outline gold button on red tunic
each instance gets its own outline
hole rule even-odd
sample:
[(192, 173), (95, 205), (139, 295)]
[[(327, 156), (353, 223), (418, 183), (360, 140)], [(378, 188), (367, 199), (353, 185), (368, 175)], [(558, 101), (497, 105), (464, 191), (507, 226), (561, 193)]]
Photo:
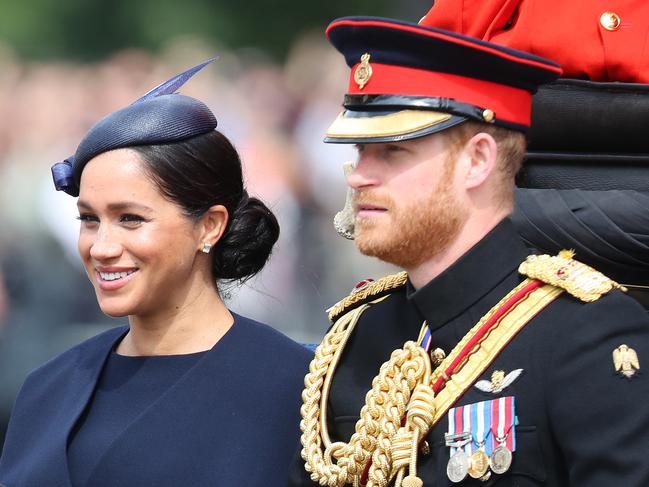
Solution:
[(615, 31), (619, 29), (621, 22), (620, 17), (616, 13), (610, 12), (604, 12), (600, 18), (600, 23), (603, 28), (609, 31)]

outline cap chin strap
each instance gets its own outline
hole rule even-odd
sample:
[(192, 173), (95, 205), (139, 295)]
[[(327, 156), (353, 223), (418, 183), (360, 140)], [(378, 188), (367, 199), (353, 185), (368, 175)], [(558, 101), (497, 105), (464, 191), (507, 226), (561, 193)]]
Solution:
[(355, 111), (380, 111), (418, 110), (437, 111), (486, 123), (493, 123), (509, 129), (526, 133), (530, 127), (522, 124), (506, 120), (500, 117), (496, 110), (458, 101), (452, 98), (406, 95), (393, 95), (345, 94), (343, 102), (344, 109)]
[[(366, 111), (374, 110), (381, 111), (389, 111), (409, 109), (418, 109), (443, 112), (466, 117), (476, 120), (486, 122), (491, 122), (492, 120), (485, 120), (485, 114), (486, 108), (460, 102), (450, 98), (406, 95), (368, 95), (346, 94), (344, 98), (343, 105), (347, 110)], [(491, 118), (487, 110), (487, 118)]]

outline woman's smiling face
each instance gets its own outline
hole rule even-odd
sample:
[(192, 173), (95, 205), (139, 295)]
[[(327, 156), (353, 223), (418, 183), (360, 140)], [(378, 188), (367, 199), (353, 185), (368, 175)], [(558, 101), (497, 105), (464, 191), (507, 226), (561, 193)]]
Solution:
[(181, 306), (191, 292), (191, 279), (198, 265), (197, 252), (201, 247), (199, 226), (183, 212), (181, 208), (164, 197), (145, 171), (144, 164), (137, 153), (129, 149), (117, 149), (97, 156), (88, 162), (82, 173), (78, 206), (81, 221), (78, 248), (88, 276), (94, 286), (99, 305), (104, 313), (111, 316), (147, 316)]

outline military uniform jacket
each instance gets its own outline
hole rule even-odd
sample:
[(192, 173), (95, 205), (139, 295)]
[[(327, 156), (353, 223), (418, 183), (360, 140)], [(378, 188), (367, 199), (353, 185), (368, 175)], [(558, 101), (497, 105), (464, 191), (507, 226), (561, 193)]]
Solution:
[[(207, 353), (170, 389), (127, 426), (105, 453), (88, 484), (94, 487), (134, 486), (179, 487), (284, 486), (290, 462), (298, 439), (299, 397), (310, 352), (267, 326), (235, 315), (235, 323), (216, 345)], [(128, 329), (121, 327), (103, 333), (62, 354), (31, 374), (26, 381), (15, 404), (0, 464), (0, 483), (8, 487), (70, 487), (66, 447), (70, 431), (90, 399), (107, 356)]]
[[(518, 421), (512, 467), (503, 475), (492, 475), (487, 482), (468, 478), (459, 484), (452, 484), (445, 473), (451, 450), (445, 446), (444, 435), (449, 425), (446, 416), (426, 435), (431, 453), (419, 455), (418, 472), (426, 487), (460, 485), (511, 487), (609, 487), (618, 484), (630, 487), (649, 486), (649, 409), (646, 404), (649, 394), (649, 379), (644, 371), (649, 355), (649, 320), (645, 311), (638, 303), (616, 290), (591, 303), (584, 303), (565, 293), (547, 306), (510, 342), (480, 378), (489, 381), (494, 370), (508, 372), (523, 369), (517, 379), (499, 393), (484, 392), (473, 386), (456, 402), (455, 407), (506, 396), (515, 396)], [(349, 441), (372, 380), (393, 350), (402, 347), (407, 340), (416, 340), (424, 319), (432, 329), (432, 349), (439, 347), (448, 353), (489, 310), (524, 279), (516, 270), (529, 253), (520, 240), (509, 220), (504, 220), (488, 235), (441, 275), (417, 291), (407, 284), (363, 313), (346, 348), (334, 378), (330, 395), (328, 419), (332, 441)], [(616, 371), (611, 353), (623, 343), (637, 350), (641, 368), (629, 379)], [(300, 457), (292, 469), (290, 486), (313, 486)]]
[(563, 2), (555, 2), (547, 0), (437, 0), (421, 22), (425, 25), (449, 30), (551, 59), (561, 65), (564, 78), (588, 79), (594, 81), (620, 81), (638, 83), (649, 83), (649, 3), (641, 0), (609, 0), (598, 2), (587, 0), (574, 0)]

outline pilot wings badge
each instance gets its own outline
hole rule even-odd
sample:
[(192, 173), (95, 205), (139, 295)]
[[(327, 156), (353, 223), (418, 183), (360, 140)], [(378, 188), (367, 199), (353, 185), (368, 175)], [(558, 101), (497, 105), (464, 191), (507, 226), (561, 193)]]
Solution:
[(636, 371), (640, 369), (638, 357), (636, 351), (625, 344), (623, 344), (613, 351), (613, 358), (615, 370), (627, 378), (631, 378), (635, 375)]
[(483, 380), (478, 381), (475, 385), (475, 387), (484, 392), (497, 394), (501, 392), (515, 381), (523, 371), (523, 369), (516, 369), (506, 374), (501, 370), (495, 370), (492, 374), (491, 381)]

